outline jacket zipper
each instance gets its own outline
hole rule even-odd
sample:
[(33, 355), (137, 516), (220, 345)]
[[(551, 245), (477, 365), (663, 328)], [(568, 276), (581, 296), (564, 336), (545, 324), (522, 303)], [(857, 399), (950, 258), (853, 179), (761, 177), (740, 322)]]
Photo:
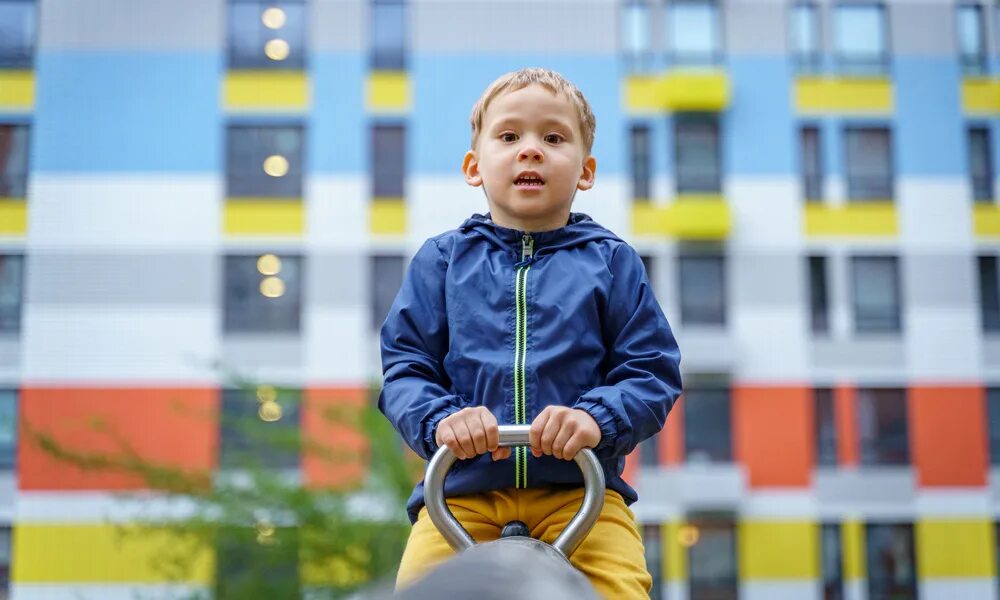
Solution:
[[(527, 275), (533, 253), (533, 237), (529, 234), (524, 234), (522, 238), (522, 247), (521, 262), (515, 271), (515, 304), (516, 312), (515, 335), (514, 378), (514, 396), (516, 424), (521, 425), (526, 424), (526, 398), (525, 373), (527, 330)], [(515, 487), (520, 488), (527, 488), (527, 447), (515, 447)]]

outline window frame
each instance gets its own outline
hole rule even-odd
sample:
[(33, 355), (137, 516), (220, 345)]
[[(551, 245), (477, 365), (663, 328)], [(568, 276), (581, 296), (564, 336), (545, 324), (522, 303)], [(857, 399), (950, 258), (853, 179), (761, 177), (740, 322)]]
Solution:
[[(238, 251), (222, 254), (222, 312), (221, 325), (224, 336), (257, 335), (301, 335), (303, 328), (303, 320), (306, 279), (307, 256), (301, 253), (285, 252), (264, 252), (254, 253)], [(249, 319), (244, 315), (231, 316), (230, 311), (243, 306), (237, 303), (234, 308), (230, 308), (231, 303), (229, 281), (230, 264), (236, 260), (259, 260), (264, 254), (274, 254), (282, 261), (295, 260), (298, 278), (295, 297), (285, 302), (292, 302), (287, 309), (274, 309), (294, 311), (294, 316), (287, 319), (290, 325), (285, 326), (283, 320), (279, 320), (279, 325), (272, 325), (270, 320), (257, 318)], [(261, 278), (258, 282), (257, 292), (261, 297), (259, 286), (265, 275), (257, 270)], [(246, 326), (247, 322), (257, 323), (258, 327)], [(286, 294), (290, 287), (286, 284)], [(285, 281), (278, 273), (278, 277)]]
[[(840, 600), (845, 598), (844, 589), (842, 526), (840, 522), (821, 522), (819, 526), (820, 574), (819, 578), (824, 599), (833, 600)], [(836, 540), (836, 550), (828, 555), (826, 542), (828, 534), (831, 539)], [(826, 568), (828, 562), (836, 565), (835, 574), (831, 577)]]
[[(986, 16), (983, 4), (976, 2), (960, 1), (954, 5), (955, 13), (955, 33), (956, 51), (961, 72), (965, 76), (981, 76), (988, 73), (988, 57), (989, 53), (987, 35)], [(961, 17), (961, 12), (972, 10), (977, 16), (977, 23), (979, 31), (979, 51), (974, 55), (968, 55), (963, 52)]]
[[(645, 204), (651, 201), (653, 196), (652, 189), (652, 127), (645, 121), (634, 121), (629, 125), (628, 134), (629, 168), (630, 172), (631, 196), (632, 202)], [(636, 150), (640, 144), (643, 150), (642, 157)], [(643, 187), (646, 194), (639, 194)], [(636, 135), (641, 132), (641, 136)]]
[[(308, 19), (309, 20), (308, 4), (303, 0), (227, 0), (226, 5), (226, 25), (225, 52), (226, 68), (231, 71), (250, 71), (255, 70), (278, 71), (303, 71), (307, 69), (310, 51)], [(284, 9), (290, 6), (297, 6), (301, 12), (301, 31), (296, 32), (300, 39), (293, 40), (293, 35), (273, 39), (284, 39), (289, 43), (290, 52), (287, 58), (282, 60), (271, 59), (265, 53), (262, 45), (259, 54), (251, 55), (242, 53), (242, 48), (235, 44), (236, 32), (233, 24), (236, 17), (234, 13), (235, 7), (240, 6), (256, 5), (260, 16), (263, 10), (274, 7)], [(282, 28), (271, 30), (262, 24), (259, 15), (255, 26), (257, 35), (263, 39), (269, 31), (274, 31), (274, 35), (279, 35)]]
[[(730, 309), (730, 304), (728, 296), (728, 262), (724, 252), (682, 252), (677, 257), (677, 271), (680, 309), (680, 321), (684, 326), (707, 327), (726, 327), (729, 320), (728, 314)], [(695, 309), (687, 300), (685, 289), (689, 287), (685, 282), (685, 262), (711, 260), (718, 262), (720, 277), (720, 287), (721, 309), (718, 315), (713, 314), (711, 318), (706, 318), (700, 313), (704, 308), (704, 302), (695, 302), (701, 309)], [(709, 311), (705, 310), (703, 314), (707, 315)]]
[[(833, 33), (830, 46), (836, 70), (839, 74), (847, 76), (876, 77), (885, 77), (889, 75), (892, 50), (891, 29), (889, 8), (885, 2), (877, 1), (851, 2), (841, 1), (831, 5), (832, 10), (831, 27)], [(881, 22), (882, 52), (869, 64), (854, 62), (859, 60), (845, 57), (838, 45), (839, 9), (871, 8), (877, 10)]]
[[(664, 13), (666, 25), (666, 32), (667, 47), (665, 53), (669, 65), (673, 67), (709, 67), (721, 64), (725, 55), (725, 42), (724, 21), (720, 3), (716, 0), (668, 0)], [(697, 6), (702, 4), (710, 9), (712, 22), (710, 26), (714, 28), (715, 39), (714, 46), (706, 57), (684, 56), (676, 48), (673, 36), (673, 29), (674, 9), (678, 6)]]
[[(731, 464), (734, 460), (733, 423), (733, 401), (732, 386), (726, 381), (696, 381), (687, 387), (684, 393), (684, 461), (686, 465), (717, 464)], [(712, 409), (721, 408), (725, 411), (724, 426), (718, 422), (714, 422), (710, 427), (704, 427), (714, 435), (708, 436), (693, 436), (689, 434), (698, 428), (692, 426), (691, 420), (693, 415), (702, 419)], [(711, 406), (701, 413), (692, 410), (693, 403), (697, 402), (699, 393), (720, 394), (719, 397), (708, 396), (709, 400), (721, 401), (720, 406)], [(707, 447), (721, 440), (723, 446), (715, 447)], [(701, 452), (693, 457), (691, 456), (696, 452)], [(710, 445), (702, 444), (709, 441)]]
[(14, 324), (11, 326), (4, 326), (5, 321), (0, 318), (0, 336), (8, 335), (12, 336), (16, 336), (20, 334), (23, 324), (23, 320), (25, 300), (25, 279), (26, 281), (25, 272), (27, 263), (26, 254), (19, 252), (6, 252), (0, 251), (0, 259), (5, 260), (11, 259), (18, 263), (17, 300), (16, 310), (12, 311), (12, 320)]
[[(995, 175), (993, 165), (993, 139), (992, 128), (986, 123), (969, 123), (966, 129), (966, 141), (968, 164), (968, 172), (971, 195), (974, 204), (991, 204), (995, 203), (994, 192), (994, 185)], [(984, 135), (982, 146), (985, 152), (984, 163), (987, 171), (981, 175), (976, 174), (973, 167), (975, 163), (973, 138), (978, 132)]]
[[(815, 335), (828, 336), (831, 332), (831, 313), (830, 302), (831, 298), (830, 287), (830, 257), (818, 254), (808, 254), (806, 258), (806, 263), (810, 317), (810, 332)], [(816, 283), (821, 283), (822, 290), (821, 297), (817, 297)]]
[[(976, 264), (980, 306), (980, 330), (987, 335), (994, 335), (1000, 332), (1000, 258), (995, 254), (978, 254), (976, 258)], [(985, 281), (987, 275), (992, 278), (992, 291), (988, 286), (989, 282)]]
[[(636, 74), (653, 72), (656, 53), (653, 35), (653, 4), (648, 0), (624, 0), (618, 13), (618, 31), (621, 44), (619, 50), (624, 70)], [(627, 48), (625, 43), (629, 38), (626, 33), (631, 15), (630, 10), (645, 10), (644, 20), (648, 43), (645, 49), (638, 49), (635, 53), (632, 48)]]
[[(24, 149), (24, 171), (16, 174), (20, 179), (14, 183), (4, 183), (7, 177), (0, 169), (0, 198), (9, 198), (26, 199), (28, 190), (28, 182), (31, 171), (31, 154), (30, 150), (33, 132), (33, 124), (29, 119), (21, 118), (5, 118), (0, 121), (0, 127), (23, 130), (26, 147)], [(4, 193), (5, 186), (10, 191)], [(0, 163), (1, 168), (4, 163)]]
[[(789, 5), (789, 27), (791, 35), (790, 54), (795, 71), (799, 74), (819, 74), (822, 70), (823, 46), (822, 10), (819, 3), (813, 0), (799, 0)], [(815, 42), (816, 49), (811, 53), (804, 53), (794, 46), (797, 41), (797, 31), (798, 25), (797, 12), (802, 9), (808, 9), (811, 13), (811, 20), (810, 24)]]
[[(916, 538), (913, 524), (908, 522), (884, 521), (865, 522), (866, 574), (866, 586), (869, 598), (899, 597), (917, 598), (919, 583), (916, 560)], [(873, 574), (879, 573), (880, 558), (877, 554), (877, 546), (873, 541), (873, 533), (878, 528), (891, 528), (904, 530), (908, 541), (908, 557), (910, 577), (907, 585), (901, 591), (897, 588), (886, 590), (882, 590), (875, 587), (880, 583), (873, 579)], [(899, 592), (902, 596), (895, 596)]]
[[(686, 548), (688, 567), (688, 577), (689, 593), (692, 598), (702, 597), (711, 598), (726, 598), (737, 597), (742, 583), (739, 574), (739, 529), (735, 515), (719, 512), (690, 513), (686, 519), (686, 525), (695, 527), (698, 532), (697, 542)], [(699, 564), (693, 555), (698, 545), (704, 538), (704, 531), (720, 531), (728, 533), (729, 537), (726, 550), (731, 558), (729, 562), (732, 566), (732, 572), (719, 582), (713, 582), (705, 581), (697, 574), (695, 565)]]
[[(407, 193), (408, 146), (410, 134), (408, 124), (402, 119), (375, 119), (370, 122), (369, 129), (369, 142), (370, 176), (369, 180), (370, 196), (373, 201), (392, 200), (405, 200)], [(399, 150), (401, 159), (398, 182), (394, 179), (391, 184), (385, 183), (386, 177), (391, 174), (383, 166), (390, 162), (379, 155), (379, 146), (376, 141), (379, 130), (399, 130), (401, 134), (401, 146)], [(379, 193), (385, 190), (387, 185), (393, 193), (398, 183), (399, 189), (399, 194), (391, 193)]]
[(26, 52), (15, 55), (5, 55), (0, 52), (0, 69), (33, 70), (36, 65), (40, 34), (40, 2), (37, 0), (0, 0), (0, 4), (19, 5), (32, 5), (34, 12), (34, 29), (31, 33), (30, 38), (30, 47), (25, 49)]
[[(864, 467), (909, 467), (912, 463), (909, 401), (906, 387), (860, 387), (856, 389), (858, 445), (859, 449), (859, 464)], [(894, 433), (902, 439), (894, 439), (882, 429), (889, 423), (881, 421), (878, 405), (888, 401), (896, 403), (895, 408), (901, 412), (902, 417), (894, 422), (897, 426), (902, 423), (901, 431)], [(863, 419), (865, 408), (862, 403), (870, 399), (874, 429), (874, 436), (870, 438), (866, 435)], [(891, 456), (893, 452), (899, 452), (898, 458)]]
[[(702, 194), (706, 195), (721, 194), (723, 185), (724, 175), (722, 128), (722, 122), (718, 114), (712, 113), (692, 112), (690, 113), (674, 113), (671, 119), (673, 144), (672, 153), (674, 186), (676, 195), (693, 194)], [(713, 167), (712, 180), (708, 185), (693, 184), (683, 181), (681, 163), (682, 144), (681, 127), (686, 124), (707, 124), (714, 128), (714, 149), (715, 159)], [(703, 176), (699, 174), (687, 174), (686, 179), (696, 179)], [(707, 183), (709, 177), (704, 177)]]
[[(253, 406), (260, 401), (252, 397), (259, 394), (258, 389), (226, 387), (221, 390), (220, 395), (218, 437), (218, 469), (223, 472), (238, 472), (257, 467), (276, 472), (299, 471), (303, 464), (302, 450), (294, 451), (255, 445), (255, 436), (239, 429), (269, 427), (275, 430), (293, 431), (300, 437), (303, 433), (302, 425), (304, 389), (275, 387), (278, 402), (282, 410), (282, 418), (278, 421), (268, 422), (253, 418), (252, 411), (238, 411), (234, 413), (229, 410), (237, 401), (243, 406)], [(226, 419), (240, 420), (236, 425)]]
[[(378, 332), (391, 310), (392, 305), (401, 287), (406, 275), (409, 262), (408, 257), (401, 253), (392, 253), (380, 251), (369, 254), (367, 262), (369, 275), (370, 313), (370, 324), (373, 331)], [(380, 301), (377, 278), (379, 261), (388, 260), (399, 261), (399, 283), (396, 287), (396, 290), (384, 305), (384, 312), (382, 311), (383, 305)]]
[[(853, 330), (856, 335), (899, 335), (903, 333), (904, 299), (902, 295), (901, 266), (899, 257), (894, 255), (876, 255), (853, 255), (849, 257), (849, 265), (851, 292), (851, 307), (853, 322)], [(884, 325), (872, 325), (874, 317), (867, 315), (859, 317), (859, 283), (861, 279), (858, 275), (857, 269), (861, 261), (888, 261), (892, 266), (892, 293), (895, 303), (891, 321), (886, 321)]]
[[(896, 194), (897, 169), (893, 130), (890, 124), (882, 122), (863, 122), (853, 121), (844, 123), (842, 129), (842, 135), (844, 166), (844, 176), (846, 184), (847, 202), (851, 204), (886, 201), (894, 202)], [(858, 186), (857, 179), (860, 175), (851, 173), (851, 155), (849, 139), (854, 132), (884, 132), (886, 136), (888, 156), (886, 161), (889, 168), (887, 175), (887, 189), (886, 194), (874, 194), (868, 195), (856, 193)]]
[[(835, 467), (839, 464), (838, 449), (838, 435), (836, 415), (836, 396), (834, 388), (824, 387), (813, 388), (815, 451), (815, 464), (819, 467)], [(829, 429), (824, 428), (824, 417), (826, 411), (822, 410), (822, 405), (829, 403)], [(830, 436), (824, 435), (824, 431), (830, 431)]]
[[(225, 198), (263, 198), (274, 200), (303, 201), (305, 193), (305, 183), (307, 168), (308, 131), (303, 121), (296, 119), (282, 119), (252, 120), (236, 118), (225, 123), (224, 140), (225, 163), (224, 168)], [(245, 130), (260, 135), (284, 130), (297, 132), (298, 138), (298, 165), (289, 160), (289, 171), (280, 179), (293, 189), (286, 193), (279, 190), (270, 194), (266, 183), (273, 181), (263, 169), (263, 161), (257, 167), (258, 171), (243, 171), (243, 165), (233, 165), (231, 150), (234, 144), (233, 135), (238, 130)], [(275, 154), (267, 154), (269, 150), (261, 145), (253, 148), (243, 148), (245, 152), (266, 154), (265, 158)], [(253, 190), (249, 194), (237, 193), (244, 186)], [(276, 183), (270, 187), (280, 188), (280, 184)], [(234, 191), (234, 187), (241, 188)]]
[[(409, 37), (409, 12), (408, 3), (404, 0), (368, 0), (368, 26), (367, 33), (369, 37), (368, 60), (370, 71), (404, 71), (408, 69), (409, 56), (411, 43)], [(400, 44), (398, 48), (384, 49), (378, 48), (375, 43), (378, 38), (376, 30), (379, 26), (379, 7), (398, 7), (401, 12), (402, 26)]]
[[(825, 179), (823, 140), (823, 130), (819, 123), (813, 122), (802, 122), (798, 129), (800, 180), (802, 187), (803, 203), (822, 203), (825, 199), (824, 187)], [(806, 136), (809, 132), (815, 132), (815, 164), (811, 165), (807, 151)], [(816, 190), (811, 194), (810, 189)]]

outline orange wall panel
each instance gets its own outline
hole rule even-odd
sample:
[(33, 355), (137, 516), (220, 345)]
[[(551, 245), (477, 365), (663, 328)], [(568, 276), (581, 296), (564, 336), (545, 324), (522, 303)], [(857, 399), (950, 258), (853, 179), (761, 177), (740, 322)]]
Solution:
[(26, 388), (21, 390), (18, 460), (19, 488), (23, 490), (111, 490), (144, 489), (150, 486), (141, 476), (118, 469), (84, 468), (54, 455), (40, 446), (38, 434), (50, 436), (55, 443), (77, 456), (124, 458), (131, 453), (142, 462), (180, 468), (208, 474), (217, 464), (217, 429), (220, 392), (213, 388)]
[(737, 386), (733, 388), (732, 419), (734, 458), (748, 470), (750, 487), (804, 487), (810, 485), (815, 450), (813, 426), (813, 398), (811, 390), (805, 387), (763, 387)]
[(835, 419), (838, 463), (842, 467), (857, 467), (860, 462), (860, 451), (858, 431), (858, 420), (855, 388), (847, 385), (839, 385), (834, 390), (834, 413)]
[(981, 387), (948, 387), (916, 386), (909, 389), (910, 448), (913, 454), (912, 460), (918, 474), (918, 485), (928, 487), (985, 486), (989, 459), (986, 444), (986, 416), (984, 391)]
[(684, 428), (684, 397), (683, 393), (678, 399), (667, 416), (665, 424), (659, 435), (659, 441), (658, 448), (660, 465), (674, 466), (681, 465), (685, 459)]
[(303, 448), (302, 467), (306, 486), (313, 488), (328, 488), (349, 487), (359, 484), (365, 473), (363, 459), (367, 444), (363, 432), (349, 422), (366, 404), (368, 391), (363, 388), (314, 388), (305, 390), (302, 421), (303, 433)]

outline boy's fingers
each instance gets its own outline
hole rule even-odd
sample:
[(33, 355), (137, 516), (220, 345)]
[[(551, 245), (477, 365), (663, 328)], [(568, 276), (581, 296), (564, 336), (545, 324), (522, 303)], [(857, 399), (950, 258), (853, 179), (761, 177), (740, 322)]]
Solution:
[(551, 412), (546, 408), (539, 414), (533, 422), (529, 431), (529, 442), (534, 456), (540, 456), (541, 447), (541, 440), (542, 434), (550, 418)]
[(502, 447), (504, 448), (499, 448), (492, 452), (492, 459), (495, 461), (504, 460), (510, 457), (511, 453), (511, 449), (508, 447)]
[(467, 422), (469, 428), (474, 449), (476, 455), (482, 454), (487, 452), (487, 432), (486, 428), (478, 417)]
[(579, 452), (585, 447), (584, 442), (584, 434), (581, 432), (576, 432), (567, 442), (563, 451), (565, 460), (573, 460)]
[(454, 425), (456, 439), (462, 450), (462, 455), (455, 454), (461, 459), (470, 458), (475, 455), (475, 450), (472, 439), (472, 436), (468, 426), (464, 420), (460, 420)]
[(573, 456), (567, 454), (566, 449), (567, 444), (573, 436), (574, 429), (571, 425), (571, 421), (568, 420), (563, 422), (552, 444), (552, 453), (556, 458), (561, 459), (571, 458)]
[(562, 426), (562, 419), (557, 415), (546, 422), (545, 428), (541, 435), (540, 444), (541, 449), (544, 454), (549, 455), (553, 455), (553, 443)]
[(499, 433), (497, 423), (495, 417), (488, 410), (480, 411), (480, 419), (485, 429), (487, 450), (492, 452), (498, 448), (499, 440)]

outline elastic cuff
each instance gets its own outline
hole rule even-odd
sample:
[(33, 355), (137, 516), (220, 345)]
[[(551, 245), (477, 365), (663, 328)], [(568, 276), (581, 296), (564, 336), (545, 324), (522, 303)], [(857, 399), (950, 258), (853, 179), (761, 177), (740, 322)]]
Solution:
[(617, 430), (613, 413), (601, 404), (591, 400), (580, 400), (573, 408), (580, 409), (586, 411), (597, 423), (601, 432), (601, 440), (594, 450), (595, 452), (613, 445), (617, 434)]
[(424, 424), (424, 442), (425, 446), (428, 450), (428, 457), (434, 454), (438, 448), (435, 438), (437, 424), (443, 419), (461, 410), (461, 408), (453, 405), (448, 405), (430, 417)]

